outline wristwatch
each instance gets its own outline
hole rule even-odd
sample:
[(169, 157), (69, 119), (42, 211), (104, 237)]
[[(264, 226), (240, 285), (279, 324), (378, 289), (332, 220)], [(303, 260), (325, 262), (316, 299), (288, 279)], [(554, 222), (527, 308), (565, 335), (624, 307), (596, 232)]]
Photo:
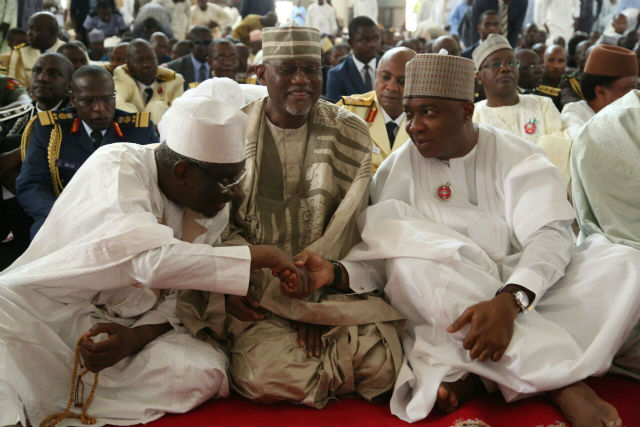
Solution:
[(497, 295), (503, 292), (511, 293), (514, 297), (516, 303), (520, 308), (521, 311), (524, 312), (528, 309), (531, 304), (528, 296), (526, 292), (520, 289), (508, 288), (505, 286), (498, 290)]

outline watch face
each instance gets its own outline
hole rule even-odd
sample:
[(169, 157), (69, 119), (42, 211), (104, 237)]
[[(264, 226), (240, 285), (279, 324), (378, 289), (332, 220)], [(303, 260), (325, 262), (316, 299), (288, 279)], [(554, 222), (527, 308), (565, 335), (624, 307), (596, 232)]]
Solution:
[(524, 291), (518, 291), (514, 294), (516, 301), (521, 308), (523, 310), (524, 310), (530, 305), (529, 303), (529, 299), (527, 295)]

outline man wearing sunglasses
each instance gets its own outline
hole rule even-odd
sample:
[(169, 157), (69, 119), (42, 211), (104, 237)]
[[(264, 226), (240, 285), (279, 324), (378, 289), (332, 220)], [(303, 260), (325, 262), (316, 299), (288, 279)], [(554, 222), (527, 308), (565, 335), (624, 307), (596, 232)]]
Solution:
[(70, 101), (73, 108), (59, 111), (44, 111), (39, 113), (33, 124), (33, 128), (28, 139), (23, 141), (23, 161), (21, 171), (16, 181), (16, 187), (18, 200), (24, 210), (34, 221), (31, 230), (32, 239), (43, 223), (57, 198), (79, 168), (96, 149), (108, 144), (125, 141), (142, 144), (159, 142), (148, 113), (128, 113), (115, 108), (114, 84), (110, 74), (103, 68), (95, 66), (83, 66), (74, 73), (71, 83)]
[(204, 26), (197, 26), (192, 28), (189, 34), (189, 38), (192, 46), (191, 53), (167, 63), (166, 67), (183, 76), (184, 80), (184, 90), (194, 87), (211, 77), (211, 68), (207, 61), (209, 47), (212, 41), (212, 35), (209, 29)]
[(498, 34), (491, 34), (473, 53), (473, 58), (477, 71), (477, 81), (484, 89), (487, 99), (476, 103), (473, 118), (474, 122), (488, 124), (514, 133), (544, 148), (551, 161), (560, 169), (566, 184), (570, 183), (569, 160), (570, 141), (564, 135), (560, 114), (550, 98), (536, 95), (518, 95), (517, 86), (520, 64), (506, 38)]
[[(248, 114), (246, 176), (238, 188), (243, 197), (233, 200), (228, 234), (223, 237), (223, 245), (266, 244), (276, 246), (293, 256), (308, 248), (314, 248), (332, 260), (344, 254), (357, 241), (356, 218), (367, 203), (371, 169), (371, 142), (367, 125), (354, 114), (319, 98), (322, 86), (320, 33), (316, 28), (287, 26), (265, 29), (263, 33), (264, 62), (256, 70), (259, 82), (267, 88), (268, 97), (259, 99), (244, 107), (243, 111)], [(401, 358), (401, 348), (396, 327), (401, 316), (382, 299), (372, 295), (355, 296), (320, 292), (313, 299), (296, 301), (280, 294), (280, 281), (269, 274), (252, 276), (251, 299), (228, 296), (226, 305), (238, 308), (237, 314), (225, 317), (226, 336), (230, 337), (230, 371), (236, 391), (248, 398), (264, 402), (289, 401), (319, 408), (335, 397), (346, 394), (357, 394), (371, 401), (392, 388)], [(220, 336), (221, 317), (209, 312), (214, 305), (206, 294), (183, 296), (178, 312), (181, 319), (196, 337)]]

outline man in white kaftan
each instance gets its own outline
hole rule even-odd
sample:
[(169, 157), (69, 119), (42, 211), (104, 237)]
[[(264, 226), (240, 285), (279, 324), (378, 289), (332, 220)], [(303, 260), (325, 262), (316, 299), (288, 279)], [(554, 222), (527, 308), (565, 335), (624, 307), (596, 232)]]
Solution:
[[(638, 318), (640, 251), (611, 243), (604, 236), (595, 235), (575, 249), (569, 227), (574, 216), (557, 169), (548, 160), (541, 149), (508, 132), (486, 125), (474, 125), (471, 121), (473, 93), (473, 64), (460, 63), (466, 59), (434, 55), (419, 55), (406, 66), (405, 107), (412, 144), (406, 144), (385, 160), (375, 175), (371, 189), (371, 205), (358, 219), (362, 240), (340, 263), (344, 271), (335, 275), (336, 266), (319, 268), (317, 257), (301, 258), (320, 280), (317, 286), (330, 282), (343, 291), (346, 283), (355, 293), (383, 289), (391, 304), (409, 319), (403, 343), (405, 358), (391, 397), (391, 412), (409, 423), (426, 417), (452, 391), (447, 384), (459, 381), (471, 373), (480, 376), (488, 388), (497, 385), (507, 402), (547, 390), (573, 425), (621, 425), (615, 409), (598, 398), (581, 380), (607, 371), (615, 353)], [(511, 293), (521, 313), (514, 316), (512, 335), (502, 349), (477, 350), (480, 339), (468, 346), (471, 336), (488, 323), (489, 316), (477, 318), (486, 307), (499, 308), (498, 299)], [(489, 328), (484, 334), (491, 338), (498, 330)], [(455, 111), (464, 105), (464, 121)], [(467, 128), (454, 137), (447, 136), (462, 127)], [(580, 403), (566, 401), (568, 393)], [(605, 292), (604, 284), (616, 284)]]
[(478, 71), (478, 82), (483, 86), (487, 99), (476, 103), (473, 118), (474, 122), (487, 124), (509, 131), (542, 147), (552, 161), (560, 170), (564, 181), (568, 184), (570, 180), (569, 161), (570, 141), (564, 136), (561, 115), (549, 97), (518, 94), (516, 89), (519, 73), (513, 49), (503, 35), (491, 34), (473, 53), (474, 62)]
[[(177, 294), (180, 289), (199, 289), (220, 293), (243, 295), (248, 291), (250, 268), (262, 268), (254, 246), (214, 248), (228, 220), (227, 202), (236, 194), (234, 177), (244, 168), (244, 135), (247, 117), (235, 105), (215, 99), (199, 97), (175, 102), (166, 142), (156, 149), (132, 144), (111, 144), (92, 155), (70, 182), (27, 251), (0, 276), (0, 424), (39, 423), (47, 416), (61, 412), (68, 400), (75, 345), (83, 334), (107, 327), (129, 331), (160, 330), (138, 349), (120, 357), (104, 370), (85, 348), (109, 344), (117, 335), (95, 342), (86, 337), (80, 344), (85, 367), (100, 372), (99, 383), (88, 413), (97, 418), (97, 424), (125, 425), (150, 422), (168, 412), (184, 412), (211, 398), (228, 396), (227, 357), (222, 351), (190, 336), (175, 315)], [(93, 375), (87, 375), (80, 399), (86, 398), (93, 381)], [(121, 352), (123, 344), (114, 341), (112, 351)], [(61, 425), (78, 424), (79, 420), (65, 420)], [(217, 170), (217, 179), (204, 179)], [(209, 197), (193, 197), (198, 192)]]

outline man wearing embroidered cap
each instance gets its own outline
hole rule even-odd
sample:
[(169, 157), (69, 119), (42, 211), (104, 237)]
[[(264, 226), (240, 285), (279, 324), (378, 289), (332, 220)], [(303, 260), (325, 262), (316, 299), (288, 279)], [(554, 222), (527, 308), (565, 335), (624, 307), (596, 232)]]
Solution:
[(622, 47), (607, 45), (597, 45), (592, 50), (588, 57), (580, 83), (581, 89), (585, 99), (580, 101), (566, 104), (562, 111), (561, 117), (567, 133), (573, 141), (577, 138), (583, 125), (600, 110), (632, 90), (637, 88), (638, 62), (635, 53)]
[(550, 98), (536, 95), (518, 94), (517, 85), (519, 74), (519, 63), (507, 39), (500, 34), (492, 34), (473, 51), (473, 60), (477, 69), (477, 77), (479, 84), (483, 86), (487, 99), (476, 103), (473, 120), (478, 123), (486, 123), (509, 131), (543, 147), (552, 161), (560, 170), (567, 186), (570, 180), (568, 161), (570, 149), (570, 142), (564, 135), (560, 114)]
[[(248, 115), (246, 176), (239, 189), (244, 198), (232, 201), (230, 227), (223, 244), (266, 244), (278, 246), (293, 256), (310, 247), (327, 258), (340, 258), (357, 240), (356, 217), (367, 204), (371, 170), (371, 142), (366, 124), (353, 114), (335, 105), (319, 99), (322, 83), (320, 32), (314, 28), (288, 26), (263, 29), (264, 63), (258, 66), (256, 71), (261, 84), (267, 87), (268, 97), (259, 99), (242, 109)], [(271, 314), (267, 318), (245, 301), (238, 301), (246, 306), (248, 313), (244, 317), (227, 316), (228, 332), (232, 338), (230, 372), (234, 389), (248, 398), (269, 402), (285, 400), (320, 408), (337, 396), (356, 393), (370, 400), (391, 389), (402, 358), (398, 332), (401, 316), (379, 297), (372, 295), (359, 296), (320, 292), (309, 300), (295, 300), (281, 294), (279, 280), (266, 274), (252, 277), (252, 293)], [(207, 336), (220, 320), (208, 314), (211, 302), (206, 295), (190, 293), (181, 301), (179, 315), (193, 334), (199, 337)]]
[[(4, 350), (3, 367), (0, 371), (0, 424), (26, 424), (26, 416), (35, 423), (64, 409), (69, 393), (73, 356), (77, 340), (84, 367), (99, 374), (99, 384), (87, 412), (98, 420), (95, 425), (148, 423), (168, 412), (185, 412), (212, 397), (228, 396), (227, 359), (222, 350), (191, 337), (175, 315), (178, 290), (193, 289), (212, 291), (209, 312), (224, 318), (224, 294), (246, 295), (251, 270), (267, 267), (297, 271), (292, 259), (277, 248), (262, 246), (215, 247), (228, 221), (227, 203), (239, 193), (237, 185), (244, 176), (245, 151), (244, 136), (247, 117), (236, 105), (209, 97), (194, 97), (175, 101), (164, 141), (159, 147), (117, 143), (100, 149), (80, 168), (56, 203), (41, 230), (23, 256), (0, 275), (0, 345)], [(76, 398), (86, 400), (94, 375), (84, 376), (85, 389)]]
[[(314, 254), (306, 254), (306, 266), (317, 277), (313, 289), (332, 283), (335, 288), (358, 292), (359, 286), (383, 290), (393, 306), (407, 316), (409, 330), (404, 336), (405, 361), (399, 373), (391, 400), (391, 412), (410, 423), (426, 417), (435, 406), (446, 412), (455, 410), (481, 383), (496, 384), (508, 402), (533, 393), (547, 391), (572, 425), (621, 425), (616, 409), (597, 397), (581, 380), (591, 375), (606, 372), (618, 347), (638, 318), (639, 289), (636, 282), (640, 253), (595, 236), (574, 250), (570, 225), (574, 217), (560, 175), (540, 148), (511, 133), (488, 125), (473, 123), (474, 65), (470, 60), (449, 55), (419, 55), (407, 64), (404, 100), (408, 132), (412, 140), (385, 160), (372, 180), (371, 203), (359, 220), (362, 242), (354, 247), (341, 263), (347, 274), (334, 275), (332, 265)], [(602, 291), (603, 283), (616, 283), (616, 293)], [(593, 260), (612, 259), (606, 266)]]

